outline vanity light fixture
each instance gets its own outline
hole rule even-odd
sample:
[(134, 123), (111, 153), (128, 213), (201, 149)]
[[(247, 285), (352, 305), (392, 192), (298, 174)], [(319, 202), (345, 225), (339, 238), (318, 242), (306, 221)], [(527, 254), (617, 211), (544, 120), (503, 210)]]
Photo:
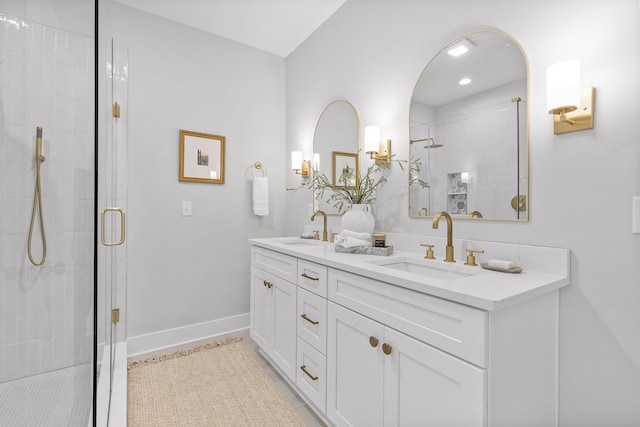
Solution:
[(365, 129), (365, 134), (364, 138), (365, 142), (365, 153), (370, 155), (370, 157), (377, 165), (390, 163), (391, 159), (391, 140), (380, 140), (380, 129), (376, 126), (367, 126)]
[(594, 128), (593, 120), (594, 94), (594, 87), (580, 88), (580, 64), (578, 60), (570, 59), (552, 65), (547, 68), (547, 105), (549, 114), (554, 115), (554, 135)]
[(300, 175), (304, 178), (309, 178), (310, 176), (311, 164), (311, 160), (303, 160), (302, 156), (302, 152), (298, 151), (293, 151), (291, 154), (291, 166), (295, 173)]

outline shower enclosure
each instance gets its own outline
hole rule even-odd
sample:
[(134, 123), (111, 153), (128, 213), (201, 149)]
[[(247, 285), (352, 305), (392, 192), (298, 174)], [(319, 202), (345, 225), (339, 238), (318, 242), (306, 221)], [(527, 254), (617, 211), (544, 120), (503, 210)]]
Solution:
[[(98, 103), (111, 103), (118, 89), (110, 83), (111, 75), (97, 79), (97, 66), (110, 61), (96, 61), (97, 0), (24, 0), (0, 3), (0, 426), (80, 426), (107, 425), (108, 416), (117, 363), (113, 359), (119, 352), (118, 344), (124, 342), (124, 298), (126, 282), (126, 256), (124, 245), (110, 246), (124, 238), (124, 212), (126, 196), (126, 121), (118, 123), (106, 105), (98, 109)], [(39, 209), (30, 228), (34, 196)], [(96, 392), (99, 377), (107, 382), (102, 392)], [(119, 206), (123, 211), (106, 210), (101, 216), (102, 209)], [(99, 82), (106, 90), (96, 91)], [(40, 182), (37, 187), (38, 166)]]

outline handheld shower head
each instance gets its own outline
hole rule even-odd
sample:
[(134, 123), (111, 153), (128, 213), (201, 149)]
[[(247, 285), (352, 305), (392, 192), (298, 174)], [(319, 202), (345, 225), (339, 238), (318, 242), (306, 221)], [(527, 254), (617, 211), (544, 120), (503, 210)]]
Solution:
[(45, 158), (42, 154), (42, 127), (37, 127), (36, 142), (36, 149), (35, 158), (37, 162), (44, 162)]

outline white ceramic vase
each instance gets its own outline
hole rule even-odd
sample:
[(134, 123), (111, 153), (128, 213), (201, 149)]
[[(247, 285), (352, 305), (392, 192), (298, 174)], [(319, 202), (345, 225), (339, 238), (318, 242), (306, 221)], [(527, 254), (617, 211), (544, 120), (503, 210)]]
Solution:
[(370, 205), (366, 204), (352, 204), (350, 210), (343, 214), (341, 221), (341, 228), (344, 230), (348, 230), (356, 232), (361, 232), (372, 233), (375, 225), (375, 219), (370, 212)]

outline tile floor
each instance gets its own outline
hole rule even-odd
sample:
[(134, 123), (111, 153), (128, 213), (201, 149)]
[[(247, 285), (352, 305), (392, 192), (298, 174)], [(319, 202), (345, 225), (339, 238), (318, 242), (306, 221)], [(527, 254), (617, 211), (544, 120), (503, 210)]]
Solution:
[(230, 337), (242, 337), (242, 343), (257, 363), (274, 382), (305, 422), (308, 427), (325, 427), (327, 426), (313, 411), (297, 393), (269, 363), (259, 352), (258, 345), (250, 338), (248, 329), (243, 331), (208, 339), (201, 342), (193, 342), (185, 345), (163, 350), (156, 353), (150, 353), (138, 358), (130, 358), (129, 363), (135, 360), (144, 359), (157, 355), (170, 353), (202, 344), (212, 341), (221, 340)]
[(91, 364), (83, 364), (72, 367), (53, 371), (0, 384), (0, 427), (32, 427), (36, 426), (59, 427), (87, 427), (91, 411), (92, 373)]

